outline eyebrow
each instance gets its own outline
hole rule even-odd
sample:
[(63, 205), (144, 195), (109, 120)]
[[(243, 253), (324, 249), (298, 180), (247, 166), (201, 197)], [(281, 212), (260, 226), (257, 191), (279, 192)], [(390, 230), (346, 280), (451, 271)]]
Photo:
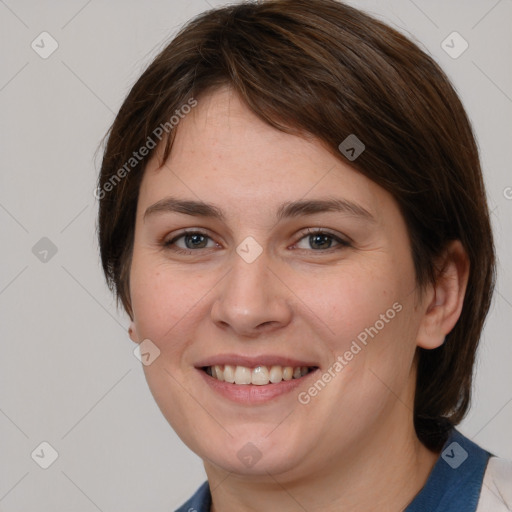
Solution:
[[(360, 205), (344, 199), (336, 198), (330, 198), (328, 199), (300, 200), (281, 204), (277, 210), (276, 216), (278, 220), (303, 216), (313, 215), (318, 213), (331, 212), (336, 212), (349, 214), (371, 222), (376, 222), (375, 218), (367, 209)], [(198, 217), (206, 217), (225, 221), (225, 216), (223, 212), (220, 208), (213, 204), (200, 201), (190, 200), (183, 200), (172, 197), (167, 197), (149, 206), (146, 210), (143, 217), (144, 220), (152, 215), (166, 213), (178, 213)]]

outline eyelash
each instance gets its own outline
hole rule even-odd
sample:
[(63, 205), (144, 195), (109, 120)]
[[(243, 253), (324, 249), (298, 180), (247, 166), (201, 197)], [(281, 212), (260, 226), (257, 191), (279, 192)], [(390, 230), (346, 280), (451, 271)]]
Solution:
[[(320, 228), (315, 229), (311, 228), (307, 228), (301, 235), (294, 245), (298, 243), (308, 236), (315, 235), (326, 235), (331, 239), (337, 242), (338, 245), (324, 250), (320, 249), (318, 250), (310, 249), (310, 251), (318, 253), (328, 253), (352, 246), (349, 242), (331, 233)], [(190, 255), (203, 249), (206, 250), (212, 248), (188, 249), (184, 249), (171, 246), (176, 243), (176, 241), (184, 237), (192, 235), (201, 235), (211, 240), (211, 238), (207, 233), (200, 230), (186, 230), (170, 240), (162, 242), (162, 246), (167, 249), (179, 254), (185, 254)], [(301, 250), (308, 250), (306, 249), (298, 249)]]

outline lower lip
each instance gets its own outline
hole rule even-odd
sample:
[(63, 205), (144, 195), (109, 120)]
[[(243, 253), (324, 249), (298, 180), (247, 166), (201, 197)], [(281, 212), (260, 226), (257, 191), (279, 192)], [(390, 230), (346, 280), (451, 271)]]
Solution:
[(268, 402), (278, 397), (293, 391), (306, 382), (311, 375), (315, 374), (317, 370), (314, 370), (298, 379), (293, 379), (274, 384), (260, 385), (246, 384), (248, 385), (238, 385), (218, 380), (208, 375), (205, 371), (198, 369), (200, 374), (210, 388), (221, 395), (235, 402), (246, 404), (254, 404)]

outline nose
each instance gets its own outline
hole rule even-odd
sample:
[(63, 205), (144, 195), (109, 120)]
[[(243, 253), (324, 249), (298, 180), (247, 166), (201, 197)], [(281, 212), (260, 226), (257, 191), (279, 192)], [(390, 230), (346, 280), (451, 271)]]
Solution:
[(238, 336), (251, 337), (256, 337), (283, 327), (290, 323), (292, 316), (291, 304), (289, 302), (290, 291), (277, 276), (278, 271), (271, 268), (264, 252), (254, 261), (248, 264), (237, 253), (233, 253), (231, 270), (216, 288), (217, 294), (211, 308), (211, 317), (213, 322), (223, 330), (230, 330)]

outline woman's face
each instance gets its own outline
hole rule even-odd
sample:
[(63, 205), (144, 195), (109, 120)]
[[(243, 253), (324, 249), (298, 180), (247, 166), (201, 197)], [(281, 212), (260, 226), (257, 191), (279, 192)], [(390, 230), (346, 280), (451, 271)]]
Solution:
[[(318, 142), (283, 133), (260, 121), (226, 88), (201, 99), (180, 124), (169, 160), (159, 169), (156, 157), (148, 163), (139, 194), (130, 282), (134, 319), (134, 341), (150, 340), (149, 361), (160, 351), (160, 355), (144, 368), (149, 387), (164, 416), (187, 445), (209, 464), (240, 474), (308, 475), (368, 449), (399, 429), (406, 430), (412, 422), (416, 336), (425, 309), (418, 301), (413, 263), (405, 223), (391, 195), (332, 154)], [(300, 367), (308, 367), (309, 373), (301, 376)], [(205, 369), (218, 365), (214, 372)]]

